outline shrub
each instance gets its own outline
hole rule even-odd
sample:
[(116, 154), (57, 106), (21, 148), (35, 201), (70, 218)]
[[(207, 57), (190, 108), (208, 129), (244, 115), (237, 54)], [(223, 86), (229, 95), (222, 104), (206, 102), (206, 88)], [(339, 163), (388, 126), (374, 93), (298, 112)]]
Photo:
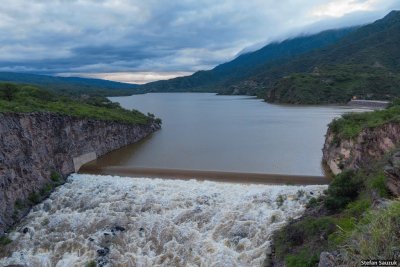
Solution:
[(13, 242), (12, 241), (12, 240), (5, 236), (1, 236), (3, 237), (0, 237), (0, 246), (5, 246)]
[(50, 177), (50, 178), (53, 182), (58, 183), (62, 180), (61, 176), (58, 172), (54, 171), (52, 171)]
[(306, 206), (308, 208), (316, 207), (319, 203), (317, 199), (314, 197), (312, 197), (309, 201)]
[(358, 217), (359, 217), (370, 208), (371, 204), (371, 199), (367, 198), (365, 199), (360, 199), (356, 201), (352, 202), (348, 204), (345, 211), (349, 216)]
[(96, 267), (97, 265), (95, 261), (93, 260), (91, 261), (87, 263), (86, 263), (85, 267)]
[(327, 196), (325, 200), (325, 205), (329, 210), (333, 211), (337, 211), (343, 209), (348, 203), (357, 198), (364, 185), (361, 177), (352, 170), (347, 170), (336, 176), (330, 185), (327, 191)]
[(373, 189), (378, 192), (378, 193), (381, 197), (388, 198), (390, 194), (386, 184), (387, 177), (382, 173), (380, 173), (376, 175), (371, 179), (369, 184), (371, 189)]
[(15, 203), (14, 207), (19, 210), (21, 210), (25, 207), (25, 203), (20, 199), (17, 199), (15, 202)]
[(285, 261), (287, 267), (316, 267), (319, 261), (319, 257), (318, 254), (314, 253), (309, 252), (311, 251), (306, 250), (302, 250), (302, 251), (296, 254), (288, 256)]
[(335, 219), (335, 221), (337, 229), (334, 233), (331, 233), (328, 237), (330, 244), (333, 244), (337, 246), (343, 243), (347, 239), (351, 232), (355, 227), (356, 223), (356, 219), (353, 217), (343, 216), (345, 217), (340, 217)]
[(47, 196), (52, 190), (53, 189), (53, 185), (51, 184), (47, 184), (40, 190), (40, 194), (43, 198), (43, 196)]
[(37, 192), (33, 192), (28, 196), (28, 200), (33, 204), (37, 204), (39, 203), (41, 199), (39, 194)]
[(11, 83), (4, 83), (0, 84), (0, 99), (3, 99), (7, 101), (12, 101), (15, 95), (17, 90), (17, 86)]
[(331, 217), (327, 216), (319, 218), (309, 217), (305, 218), (300, 221), (296, 222), (291, 222), (275, 235), (274, 239), (275, 243), (275, 250), (277, 258), (282, 258), (286, 254), (298, 246), (303, 246), (319, 250), (323, 248), (317, 243), (321, 240), (321, 236), (327, 237), (336, 230), (335, 221)]

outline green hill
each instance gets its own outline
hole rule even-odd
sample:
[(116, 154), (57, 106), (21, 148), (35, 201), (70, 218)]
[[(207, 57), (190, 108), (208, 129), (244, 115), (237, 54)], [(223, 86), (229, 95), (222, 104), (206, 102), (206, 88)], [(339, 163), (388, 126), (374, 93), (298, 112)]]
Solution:
[(334, 44), (324, 48), (297, 57), (277, 65), (266, 66), (263, 70), (237, 85), (235, 85), (243, 90), (258, 90), (267, 101), (283, 103), (304, 103), (308, 104), (327, 103), (344, 103), (350, 100), (352, 96), (368, 99), (390, 99), (400, 96), (400, 50), (398, 44), (400, 44), (400, 11), (393, 11), (384, 18), (373, 23), (359, 28)]
[(346, 103), (355, 96), (357, 98), (373, 100), (389, 100), (400, 96), (400, 74), (396, 72), (388, 71), (388, 69), (364, 64), (339, 64), (317, 67), (314, 71), (309, 73), (295, 73), (278, 80), (267, 93), (266, 100), (270, 102), (297, 104), (316, 104), (339, 103)]
[(30, 85), (19, 85), (11, 83), (0, 83), (0, 112), (15, 112), (19, 113), (36, 112), (49, 112), (83, 118), (89, 118), (110, 121), (116, 121), (125, 123), (142, 124), (146, 124), (153, 120), (160, 121), (152, 116), (146, 116), (138, 111), (134, 110), (127, 110), (122, 108), (118, 103), (114, 103), (104, 97), (96, 96), (87, 96), (74, 97), (58, 95), (46, 90)]
[(231, 61), (220, 65), (209, 71), (199, 71), (190, 76), (176, 78), (165, 81), (160, 81), (149, 83), (140, 87), (140, 89), (150, 92), (186, 92), (190, 91), (201, 92), (217, 92), (219, 88), (223, 88), (230, 84), (234, 84), (254, 74), (265, 64), (280, 59), (288, 59), (294, 56), (326, 46), (333, 43), (355, 30), (354, 28), (325, 31), (318, 34), (308, 36), (304, 36), (279, 42), (272, 43), (254, 52), (243, 54)]
[(80, 95), (85, 94), (90, 95), (107, 96), (130, 95), (137, 93), (136, 89), (137, 85), (110, 81), (98, 79), (93, 79), (73, 77), (61, 77), (42, 75), (22, 73), (6, 72), (0, 72), (0, 82), (9, 82), (21, 84), (32, 84), (47, 90), (51, 90), (57, 93), (67, 95)]

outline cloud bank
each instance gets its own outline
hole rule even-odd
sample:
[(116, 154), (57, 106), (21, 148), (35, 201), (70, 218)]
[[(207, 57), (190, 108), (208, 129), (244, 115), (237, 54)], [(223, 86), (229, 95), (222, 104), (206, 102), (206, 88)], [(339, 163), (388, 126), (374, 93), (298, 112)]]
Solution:
[(145, 0), (4, 0), (0, 9), (0, 70), (52, 74), (78, 74), (82, 76), (99, 77), (131, 82), (143, 82), (187, 74), (202, 69), (209, 69), (220, 63), (231, 59), (238, 53), (247, 48), (253, 49), (262, 44), (303, 33), (311, 33), (330, 28), (348, 26), (370, 22), (383, 16), (391, 10), (400, 8), (400, 4), (398, 0), (253, 0), (242, 1), (232, 0)]

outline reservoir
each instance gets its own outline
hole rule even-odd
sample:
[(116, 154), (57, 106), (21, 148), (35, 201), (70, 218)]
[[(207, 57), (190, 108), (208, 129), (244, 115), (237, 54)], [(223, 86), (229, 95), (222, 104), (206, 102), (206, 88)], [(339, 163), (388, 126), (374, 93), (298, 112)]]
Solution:
[(122, 107), (129, 109), (136, 109), (144, 113), (152, 113), (163, 120), (162, 129), (148, 138), (137, 143), (112, 152), (91, 163), (99, 167), (110, 167), (115, 166), (122, 167), (213, 171), (251, 173), (264, 173), (273, 174), (322, 176), (323, 172), (321, 163), (322, 155), (322, 149), (328, 124), (334, 119), (347, 112), (360, 111), (359, 109), (340, 106), (295, 106), (270, 104), (254, 97), (240, 96), (219, 96), (209, 93), (154, 93), (124, 97), (112, 97), (111, 100), (120, 103)]
[(71, 175), (65, 184), (56, 188), (49, 198), (32, 208), (28, 215), (9, 235), (13, 241), (5, 252), (0, 250), (0, 267), (15, 264), (34, 267), (49, 266), (86, 266), (90, 263), (95, 263), (99, 266), (263, 266), (271, 241), (272, 233), (286, 224), (290, 220), (301, 215), (310, 199), (322, 195), (327, 185), (317, 185), (318, 180), (312, 185), (289, 185), (253, 184), (254, 180), (249, 181), (249, 173), (265, 174), (270, 183), (275, 176), (279, 179), (283, 177), (275, 174), (294, 175), (309, 175), (322, 181), (321, 151), (328, 122), (344, 113), (358, 110), (332, 106), (326, 107), (316, 107), (271, 105), (254, 98), (239, 96), (217, 96), (213, 94), (151, 94), (112, 98), (124, 107), (152, 113), (163, 119), (162, 129), (143, 141), (112, 152), (88, 164), (95, 167), (128, 169), (143, 168), (153, 169), (196, 170), (206, 172), (231, 172), (246, 183), (224, 183), (213, 181), (167, 179), (161, 174), (158, 178), (130, 177), (78, 174)]

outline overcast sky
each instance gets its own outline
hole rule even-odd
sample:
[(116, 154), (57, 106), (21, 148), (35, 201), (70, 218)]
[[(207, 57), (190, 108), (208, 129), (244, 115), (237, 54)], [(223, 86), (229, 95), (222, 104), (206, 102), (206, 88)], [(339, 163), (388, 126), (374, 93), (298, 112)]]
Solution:
[(306, 33), (313, 33), (324, 29), (355, 25), (371, 22), (383, 16), (391, 10), (400, 8), (399, 0), (217, 0), (35, 0), (2, 0), (0, 7), (0, 71), (12, 71), (62, 75), (76, 75), (139, 83), (185, 75), (201, 69), (208, 69), (235, 57), (238, 53), (258, 48), (269, 42)]

